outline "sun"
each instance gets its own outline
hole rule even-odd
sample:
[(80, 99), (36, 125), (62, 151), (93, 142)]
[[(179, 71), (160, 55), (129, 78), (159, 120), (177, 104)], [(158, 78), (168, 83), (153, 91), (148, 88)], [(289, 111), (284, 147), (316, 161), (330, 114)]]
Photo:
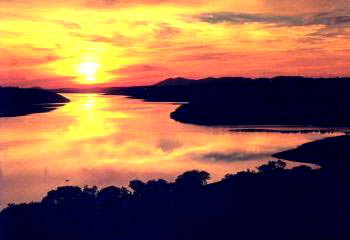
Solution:
[(98, 63), (94, 62), (84, 62), (79, 65), (79, 73), (85, 76), (85, 81), (90, 83), (95, 82), (96, 82), (96, 73), (98, 70), (100, 66)]

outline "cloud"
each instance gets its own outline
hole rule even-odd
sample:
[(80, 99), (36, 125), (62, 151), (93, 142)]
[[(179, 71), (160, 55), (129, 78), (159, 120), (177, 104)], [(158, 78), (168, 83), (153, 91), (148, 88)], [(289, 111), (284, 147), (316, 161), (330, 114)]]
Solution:
[(162, 151), (167, 153), (172, 152), (176, 149), (181, 147), (183, 144), (180, 142), (176, 140), (168, 139), (163, 139), (159, 140), (158, 146)]
[[(118, 86), (130, 86), (130, 82), (133, 82), (133, 85), (137, 85), (140, 84), (144, 85), (153, 84), (157, 81), (159, 81), (172, 76), (172, 70), (166, 67), (161, 66), (154, 64), (139, 64), (131, 65), (112, 70), (110, 73), (114, 74), (118, 77), (112, 80), (119, 84)], [(142, 83), (137, 83), (138, 80), (142, 81)]]
[[(78, 37), (83, 39), (87, 41), (96, 42), (100, 42), (110, 44), (119, 47), (133, 47), (137, 43), (144, 41), (145, 37), (143, 34), (139, 36), (128, 37), (118, 32), (112, 33), (112, 36), (105, 36), (97, 34), (84, 34), (75, 32), (71, 32), (70, 35), (74, 37)], [(165, 23), (160, 23), (155, 25), (152, 32), (152, 36), (163, 41), (165, 39), (173, 39), (177, 35), (181, 33), (180, 29), (172, 26), (171, 24)], [(133, 26), (138, 23), (131, 22), (130, 24)], [(141, 24), (147, 24), (146, 22)]]
[(215, 61), (219, 60), (226, 61), (239, 60), (243, 57), (247, 56), (246, 54), (227, 52), (209, 52), (207, 53), (189, 54), (181, 56), (178, 56), (177, 59), (179, 61)]
[(263, 6), (268, 10), (275, 12), (295, 13), (296, 12), (313, 12), (330, 11), (342, 9), (349, 9), (350, 5), (350, 1), (348, 0), (305, 0), (301, 1), (289, 0), (265, 0)]
[(162, 39), (167, 38), (172, 38), (177, 35), (181, 33), (181, 30), (178, 28), (174, 27), (167, 23), (160, 23), (155, 31), (155, 37), (158, 38)]
[[(9, 67), (23, 67), (34, 66), (38, 65), (47, 64), (61, 59), (62, 58), (58, 56), (53, 54), (46, 54), (48, 55), (40, 56), (27, 56), (11, 55), (7, 55), (0, 57), (0, 63), (2, 66)], [(2, 52), (0, 48), (0, 53)]]
[(129, 74), (133, 73), (133, 74), (149, 72), (153, 72), (162, 71), (166, 70), (166, 68), (158, 65), (137, 64), (136, 65), (132, 65), (117, 69), (110, 71), (111, 73), (118, 74)]
[(320, 29), (312, 33), (308, 34), (304, 40), (305, 42), (314, 43), (315, 43), (326, 38), (339, 37), (348, 37), (350, 34), (350, 26), (343, 26), (339, 25), (341, 26), (330, 26), (323, 28)]
[(141, 5), (158, 5), (162, 4), (175, 5), (198, 5), (204, 2), (204, 0), (179, 0), (175, 1), (171, 0), (131, 0), (127, 1), (117, 0), (86, 0), (85, 5), (89, 7), (105, 8), (120, 7), (134, 6)]
[(305, 36), (307, 41), (314, 41), (316, 38), (308, 39), (308, 37), (320, 37), (325, 38), (339, 36), (348, 36), (350, 28), (350, 10), (341, 10), (337, 9), (332, 11), (294, 15), (289, 15), (265, 14), (257, 13), (253, 14), (249, 13), (229, 12), (223, 12), (203, 13), (195, 17), (202, 22), (213, 24), (217, 24), (224, 23), (236, 25), (251, 24), (257, 23), (269, 25), (276, 27), (298, 27), (317, 26), (321, 26), (321, 28), (312, 33)]
[(260, 159), (264, 158), (269, 157), (274, 153), (265, 153), (267, 152), (261, 153), (244, 153), (240, 152), (226, 153), (215, 152), (211, 152), (211, 153), (204, 154), (200, 156), (199, 155), (199, 159), (207, 161), (222, 162), (233, 162), (240, 161), (253, 160)]
[(8, 31), (0, 30), (0, 35), (3, 37), (18, 37), (22, 35), (19, 33)]
[[(13, 148), (20, 146), (24, 146), (35, 143), (39, 143), (39, 144), (44, 142), (48, 140), (43, 138), (39, 138), (37, 139), (30, 139), (18, 140), (3, 142), (1, 142), (0, 147), (0, 149), (1, 151)], [(1, 172), (1, 168), (0, 169), (0, 174)], [(1, 173), (0, 176), (1, 178)], [(1, 163), (0, 165), (1, 166)]]
[(217, 12), (213, 13), (207, 13), (201, 14), (197, 17), (200, 21), (214, 24), (222, 23), (241, 24), (250, 23), (254, 23), (273, 24), (279, 26), (300, 26), (321, 25), (332, 26), (344, 24), (350, 25), (350, 16), (345, 13), (339, 12), (325, 12), (309, 15), (311, 14), (301, 15), (291, 15), (293, 16), (285, 15), (261, 14), (238, 13), (232, 12)]
[(30, 14), (29, 11), (27, 12), (20, 11), (15, 13), (11, 12), (0, 12), (0, 21), (1, 19), (8, 20), (13, 20), (18, 21), (16, 20), (24, 21), (22, 20), (33, 22), (38, 22), (43, 23), (47, 22), (48, 23), (57, 24), (65, 28), (77, 30), (75, 29), (81, 29), (81, 26), (77, 23), (72, 21), (62, 20), (53, 20), (45, 17), (41, 17), (34, 15)]
[(51, 77), (37, 78), (38, 79), (27, 80), (25, 84), (28, 86), (42, 86), (44, 82), (47, 88), (65, 87), (77, 78), (74, 76), (49, 76)]
[(108, 37), (96, 34), (84, 34), (73, 32), (69, 34), (72, 35), (70, 36), (82, 38), (87, 41), (95, 42), (99, 42), (111, 44), (115, 46), (121, 46), (125, 47), (132, 46), (133, 44), (133, 40), (119, 33), (114, 33), (112, 37)]
[(30, 70), (21, 70), (20, 74), (17, 71), (13, 72), (0, 72), (0, 81), (2, 86), (18, 86), (19, 81), (21, 83), (20, 87), (33, 87), (44, 86), (47, 88), (56, 88), (65, 87), (69, 85), (76, 78), (72, 76), (61, 77), (59, 76), (53, 76), (43, 77), (37, 76), (35, 75), (39, 74), (34, 71)]
[(63, 27), (71, 29), (81, 29), (81, 26), (78, 24), (74, 22), (67, 21), (61, 20), (47, 20), (53, 23), (56, 23), (63, 26)]

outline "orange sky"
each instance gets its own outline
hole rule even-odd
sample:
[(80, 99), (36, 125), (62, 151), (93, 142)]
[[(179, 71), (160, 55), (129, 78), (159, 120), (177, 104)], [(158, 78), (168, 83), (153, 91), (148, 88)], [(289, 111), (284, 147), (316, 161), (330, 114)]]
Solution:
[(212, 76), (247, 76), (252, 77), (286, 75), (325, 76), (350, 76), (350, 43), (350, 0), (247, 0), (243, 1), (211, 0), (76, 0), (0, 0), (0, 85), (55, 87), (85, 87), (90, 85), (109, 86), (119, 86), (149, 84), (171, 77), (179, 76), (197, 78)]

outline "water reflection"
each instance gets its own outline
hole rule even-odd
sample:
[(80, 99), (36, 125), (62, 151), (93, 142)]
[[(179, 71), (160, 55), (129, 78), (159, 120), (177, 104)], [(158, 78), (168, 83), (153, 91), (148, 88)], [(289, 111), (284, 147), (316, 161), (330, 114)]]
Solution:
[(316, 133), (304, 134), (296, 134), (229, 132), (227, 128), (210, 128), (178, 123), (170, 119), (168, 114), (178, 106), (171, 104), (149, 103), (117, 96), (108, 96), (89, 94), (66, 94), (72, 102), (52, 112), (13, 118), (0, 118), (0, 125), (0, 194), (0, 203), (2, 208), (7, 202), (20, 202), (40, 199), (45, 192), (59, 185), (126, 185), (132, 179), (139, 178), (143, 180), (154, 178), (164, 178), (170, 180), (184, 171), (192, 169), (206, 170), (212, 174), (213, 180), (220, 178), (225, 174), (235, 172), (260, 165), (264, 161), (271, 159), (271, 154), (317, 139), (329, 136)]
[(117, 119), (128, 118), (128, 115), (126, 113), (118, 111), (115, 112), (107, 111), (111, 103), (105, 99), (97, 95), (90, 94), (80, 97), (78, 100), (71, 103), (62, 108), (61, 113), (74, 116), (75, 120), (73, 123), (69, 124), (68, 130), (63, 136), (67, 141), (87, 139), (106, 136), (119, 131), (118, 126), (114, 124), (107, 122), (111, 119)]

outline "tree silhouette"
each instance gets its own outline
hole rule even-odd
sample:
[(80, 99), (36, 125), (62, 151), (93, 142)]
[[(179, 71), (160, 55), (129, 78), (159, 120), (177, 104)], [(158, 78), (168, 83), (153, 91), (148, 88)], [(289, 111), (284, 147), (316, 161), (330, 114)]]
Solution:
[(179, 186), (184, 186), (192, 188), (193, 187), (199, 187), (205, 185), (210, 178), (210, 174), (209, 173), (204, 171), (192, 170), (193, 171), (188, 171), (184, 173), (176, 178), (175, 184)]
[(104, 188), (99, 191), (98, 191), (97, 195), (98, 199), (104, 202), (111, 202), (111, 203), (125, 199), (127, 199), (130, 193), (129, 192), (126, 188), (122, 187), (123, 188), (119, 188), (114, 186), (111, 186)]
[(257, 168), (259, 172), (264, 173), (273, 172), (277, 170), (281, 170), (285, 169), (286, 165), (286, 163), (280, 160), (276, 161), (269, 161), (268, 163), (258, 167)]
[(65, 186), (63, 187), (59, 187), (55, 190), (49, 191), (46, 197), (43, 198), (42, 202), (46, 204), (51, 204), (55, 205), (73, 202), (76, 202), (82, 199), (83, 195), (83, 193), (80, 187), (72, 186)]
[(129, 187), (137, 194), (142, 193), (145, 188), (146, 184), (143, 182), (139, 180), (132, 180), (131, 182), (130, 180)]

